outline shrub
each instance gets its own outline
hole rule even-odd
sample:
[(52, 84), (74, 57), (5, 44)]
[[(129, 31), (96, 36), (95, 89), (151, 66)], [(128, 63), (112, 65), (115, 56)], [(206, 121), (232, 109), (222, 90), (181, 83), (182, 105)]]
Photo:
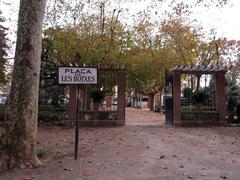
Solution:
[(103, 100), (105, 95), (103, 91), (97, 90), (93, 90), (92, 92), (91, 90), (90, 97), (94, 100), (92, 101), (99, 102)]
[[(65, 119), (65, 111), (66, 111), (64, 107), (49, 106), (49, 105), (47, 106), (39, 106), (38, 115), (38, 119), (44, 121), (60, 121)], [(3, 121), (4, 119), (6, 109), (6, 105), (1, 105), (0, 108), (0, 121)]]
[(200, 90), (196, 91), (195, 91), (192, 96), (192, 99), (193, 103), (196, 103), (194, 104), (199, 103), (204, 103), (206, 99), (207, 100), (209, 98), (208, 94), (204, 91)]

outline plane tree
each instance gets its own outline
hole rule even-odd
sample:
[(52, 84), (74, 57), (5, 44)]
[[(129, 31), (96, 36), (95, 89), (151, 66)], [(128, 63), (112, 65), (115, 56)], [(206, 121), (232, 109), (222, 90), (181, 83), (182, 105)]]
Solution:
[(3, 132), (0, 139), (0, 171), (6, 170), (12, 168), (17, 167), (21, 168), (26, 167), (36, 167), (41, 164), (36, 155), (36, 145), (37, 123), (38, 97), (38, 92), (40, 68), (41, 41), (42, 37), (42, 25), (46, 0), (21, 0), (19, 13), (17, 37), (15, 57), (14, 66), (12, 76), (12, 82), (6, 112), (5, 119), (3, 123)]

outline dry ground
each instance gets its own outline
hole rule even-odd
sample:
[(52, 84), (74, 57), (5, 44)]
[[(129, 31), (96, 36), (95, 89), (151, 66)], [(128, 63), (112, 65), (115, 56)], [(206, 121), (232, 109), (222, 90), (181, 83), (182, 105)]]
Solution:
[(80, 128), (80, 135), (79, 160), (73, 160), (74, 144), (74, 128), (58, 127), (40, 127), (38, 134), (38, 148), (46, 150), (48, 153), (42, 160), (45, 166), (37, 169), (17, 169), (0, 175), (0, 180), (38, 179), (39, 180), (79, 180), (83, 179), (96, 180), (181, 180), (189, 179), (205, 180), (217, 180), (221, 179), (240, 180), (240, 127), (230, 127), (226, 126), (218, 127), (175, 127), (164, 125), (164, 116), (156, 113), (145, 110), (127, 109), (127, 125), (122, 127), (106, 127)]

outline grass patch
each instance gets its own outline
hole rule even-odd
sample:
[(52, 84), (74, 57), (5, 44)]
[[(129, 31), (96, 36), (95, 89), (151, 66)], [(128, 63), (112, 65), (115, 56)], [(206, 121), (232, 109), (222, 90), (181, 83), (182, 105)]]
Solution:
[(38, 149), (36, 153), (37, 157), (40, 159), (41, 159), (45, 158), (49, 155), (50, 151), (46, 149)]

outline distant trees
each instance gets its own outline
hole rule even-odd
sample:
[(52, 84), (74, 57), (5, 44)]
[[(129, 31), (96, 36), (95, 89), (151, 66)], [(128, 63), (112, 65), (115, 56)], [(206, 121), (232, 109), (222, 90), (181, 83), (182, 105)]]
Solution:
[(6, 68), (5, 66), (7, 61), (6, 56), (7, 58), (7, 50), (9, 47), (7, 41), (8, 40), (7, 37), (7, 28), (5, 28), (2, 24), (4, 21), (4, 17), (1, 16), (1, 10), (0, 13), (0, 84), (2, 84), (6, 83), (7, 79), (6, 81)]
[[(180, 64), (184, 65), (191, 64), (207, 64), (220, 57), (220, 49), (223, 45), (223, 41), (215, 40), (208, 42), (203, 41), (200, 27), (194, 26), (187, 22), (185, 16), (189, 7), (186, 3), (181, 2), (175, 3), (177, 7), (173, 7), (173, 13), (169, 13), (165, 19), (160, 21), (154, 21), (148, 13), (140, 12), (129, 27), (120, 17), (124, 13), (122, 9), (112, 9), (108, 7), (106, 3), (71, 1), (54, 1), (48, 11), (46, 21), (48, 27), (44, 33), (42, 57), (48, 58), (57, 65), (69, 65), (110, 64), (122, 63), (127, 64), (127, 87), (133, 91), (147, 95), (152, 98), (156, 94), (163, 90), (165, 79), (165, 70)], [(198, 1), (199, 5), (206, 3), (208, 1)], [(94, 8), (94, 11), (88, 11)]]
[[(237, 59), (233, 62), (229, 63), (233, 66), (232, 67), (229, 71), (226, 76), (227, 81), (226, 82), (226, 95), (227, 105), (227, 109), (229, 116), (230, 120), (234, 118), (232, 117), (237, 113), (239, 119), (240, 115), (240, 111), (239, 113), (240, 107), (240, 85), (239, 81), (240, 75), (240, 58), (239, 53)], [(236, 45), (237, 41), (233, 44)]]

